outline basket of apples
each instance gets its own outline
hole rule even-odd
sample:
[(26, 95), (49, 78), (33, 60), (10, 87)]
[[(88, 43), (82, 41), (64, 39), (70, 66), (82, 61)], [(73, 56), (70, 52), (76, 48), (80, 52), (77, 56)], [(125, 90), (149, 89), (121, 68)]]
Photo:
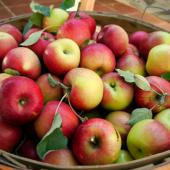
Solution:
[[(63, 1), (59, 8), (44, 6), (34, 2), (30, 4), (33, 14), (22, 16), (1, 21), (0, 30), (0, 58), (1, 62), (0, 85), (0, 163), (18, 169), (79, 169), (90, 170), (99, 169), (103, 170), (112, 169), (118, 170), (139, 168), (148, 169), (170, 162), (170, 54), (170, 34), (164, 30), (150, 24), (117, 14), (89, 12), (67, 12), (67, 8), (70, 8), (72, 4), (67, 1)], [(0, 169), (4, 167), (0, 164)]]

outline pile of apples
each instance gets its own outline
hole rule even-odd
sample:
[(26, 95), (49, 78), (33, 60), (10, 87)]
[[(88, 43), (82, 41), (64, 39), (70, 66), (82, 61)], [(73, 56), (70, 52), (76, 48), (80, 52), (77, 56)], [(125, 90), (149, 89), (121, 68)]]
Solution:
[[(80, 165), (97, 165), (127, 162), (132, 160), (141, 158), (165, 151), (170, 149), (170, 82), (165, 79), (170, 71), (170, 33), (163, 31), (156, 31), (149, 33), (141, 30), (128, 34), (125, 29), (118, 25), (112, 24), (106, 25), (100, 29), (96, 29), (96, 22), (94, 18), (80, 11), (77, 15), (74, 11), (69, 13), (61, 9), (55, 8), (51, 11), (51, 15), (43, 17), (43, 28), (32, 27), (27, 33), (23, 35), (20, 30), (13, 25), (9, 24), (0, 25), (0, 60), (1, 64), (0, 83), (0, 149), (29, 158), (52, 164), (65, 166)], [(52, 124), (58, 123), (54, 119), (57, 113), (61, 116), (62, 123), (59, 128), (63, 134), (57, 133), (54, 135), (60, 135), (58, 139), (63, 135), (68, 140), (67, 147), (47, 150), (42, 159), (37, 152), (37, 145), (42, 140), (51, 132)], [(146, 119), (140, 118), (136, 113), (137, 121), (132, 124), (132, 114), (135, 109), (139, 109), (138, 114), (144, 110), (149, 110), (148, 115), (152, 112), (154, 116)], [(55, 140), (51, 140), (50, 147), (54, 144), (58, 143), (62, 145), (60, 140)], [(137, 79), (136, 85), (130, 78)], [(35, 38), (39, 34), (40, 36), (35, 42)]]

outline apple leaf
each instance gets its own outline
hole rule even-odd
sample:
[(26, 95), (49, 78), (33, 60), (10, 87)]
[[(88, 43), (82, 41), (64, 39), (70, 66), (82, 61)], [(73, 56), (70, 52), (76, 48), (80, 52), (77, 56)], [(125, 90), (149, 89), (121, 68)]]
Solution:
[(148, 119), (152, 119), (152, 111), (150, 109), (144, 108), (138, 108), (134, 110), (133, 110), (131, 114), (131, 118), (128, 123), (133, 126), (133, 125), (142, 120)]
[(32, 12), (37, 13), (39, 13), (45, 16), (50, 16), (50, 7), (49, 7), (42, 5), (39, 4), (33, 1), (30, 3), (30, 7), (32, 11)]
[(134, 75), (135, 81), (135, 83), (137, 87), (145, 91), (151, 91), (152, 90), (150, 85), (146, 78), (140, 75), (136, 74)]
[(43, 15), (39, 13), (33, 13), (30, 18), (31, 22), (32, 20), (33, 25), (40, 27), (42, 26)]
[(29, 19), (27, 23), (25, 25), (23, 30), (23, 34), (24, 36), (33, 25), (32, 21)]
[(125, 71), (118, 69), (116, 69), (116, 70), (120, 76), (124, 78), (126, 82), (133, 83), (135, 82), (134, 73), (133, 73), (129, 71)]
[(63, 134), (61, 130), (62, 122), (62, 121), (61, 117), (59, 113), (56, 113), (51, 127), (49, 131), (46, 134), (41, 140), (38, 144), (36, 150), (37, 148), (37, 153), (40, 158), (43, 159), (44, 159), (45, 156), (49, 151), (54, 150), (65, 148), (67, 148), (68, 140)]
[(40, 39), (41, 35), (44, 31), (45, 30), (42, 30), (35, 32), (30, 35), (28, 39), (27, 39), (19, 45), (23, 46), (29, 46), (34, 44)]
[(167, 80), (170, 80), (170, 72), (169, 72), (162, 74), (161, 77)]
[(63, 0), (60, 6), (61, 9), (66, 10), (74, 6), (75, 4), (75, 0)]

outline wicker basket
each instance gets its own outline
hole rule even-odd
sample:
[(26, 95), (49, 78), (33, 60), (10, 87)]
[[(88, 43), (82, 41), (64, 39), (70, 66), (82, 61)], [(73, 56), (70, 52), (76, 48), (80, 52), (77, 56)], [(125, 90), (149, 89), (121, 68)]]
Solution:
[[(157, 154), (143, 158), (138, 160), (134, 160), (128, 163), (114, 164), (90, 166), (69, 166), (71, 167), (56, 166), (49, 164), (40, 162), (25, 158), (0, 150), (0, 163), (22, 170), (27, 169), (43, 170), (47, 169), (52, 170), (80, 170), (78, 169), (85, 170), (123, 170), (134, 169), (143, 170), (148, 169), (150, 170), (157, 167), (170, 163), (170, 150)], [(163, 29), (146, 22), (129, 17), (113, 13), (93, 12), (86, 12), (88, 13), (96, 19), (98, 25), (115, 24), (117, 24), (121, 26), (129, 33), (139, 30), (143, 30), (149, 32), (151, 32), (157, 30), (163, 30)], [(3, 20), (0, 21), (0, 24), (9, 23), (13, 24), (19, 28), (19, 29), (23, 29), (23, 27), (27, 21), (30, 15), (28, 14), (29, 15), (17, 16), (19, 17), (10, 18)]]

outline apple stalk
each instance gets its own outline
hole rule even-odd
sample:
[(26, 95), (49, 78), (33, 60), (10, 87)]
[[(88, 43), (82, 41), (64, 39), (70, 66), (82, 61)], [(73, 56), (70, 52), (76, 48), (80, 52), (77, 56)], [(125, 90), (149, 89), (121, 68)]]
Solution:
[(48, 80), (50, 84), (52, 87), (57, 87), (55, 86), (60, 87), (65, 91), (65, 93), (63, 97), (62, 97), (58, 106), (55, 113), (57, 113), (59, 107), (61, 102), (66, 98), (67, 98), (68, 103), (70, 107), (75, 114), (81, 121), (81, 122), (85, 122), (83, 121), (87, 120), (87, 117), (81, 117), (74, 109), (71, 104), (69, 97), (70, 92), (71, 88), (72, 87), (67, 86), (64, 84), (56, 80), (54, 80), (52, 76), (50, 75), (52, 74), (48, 74)]

